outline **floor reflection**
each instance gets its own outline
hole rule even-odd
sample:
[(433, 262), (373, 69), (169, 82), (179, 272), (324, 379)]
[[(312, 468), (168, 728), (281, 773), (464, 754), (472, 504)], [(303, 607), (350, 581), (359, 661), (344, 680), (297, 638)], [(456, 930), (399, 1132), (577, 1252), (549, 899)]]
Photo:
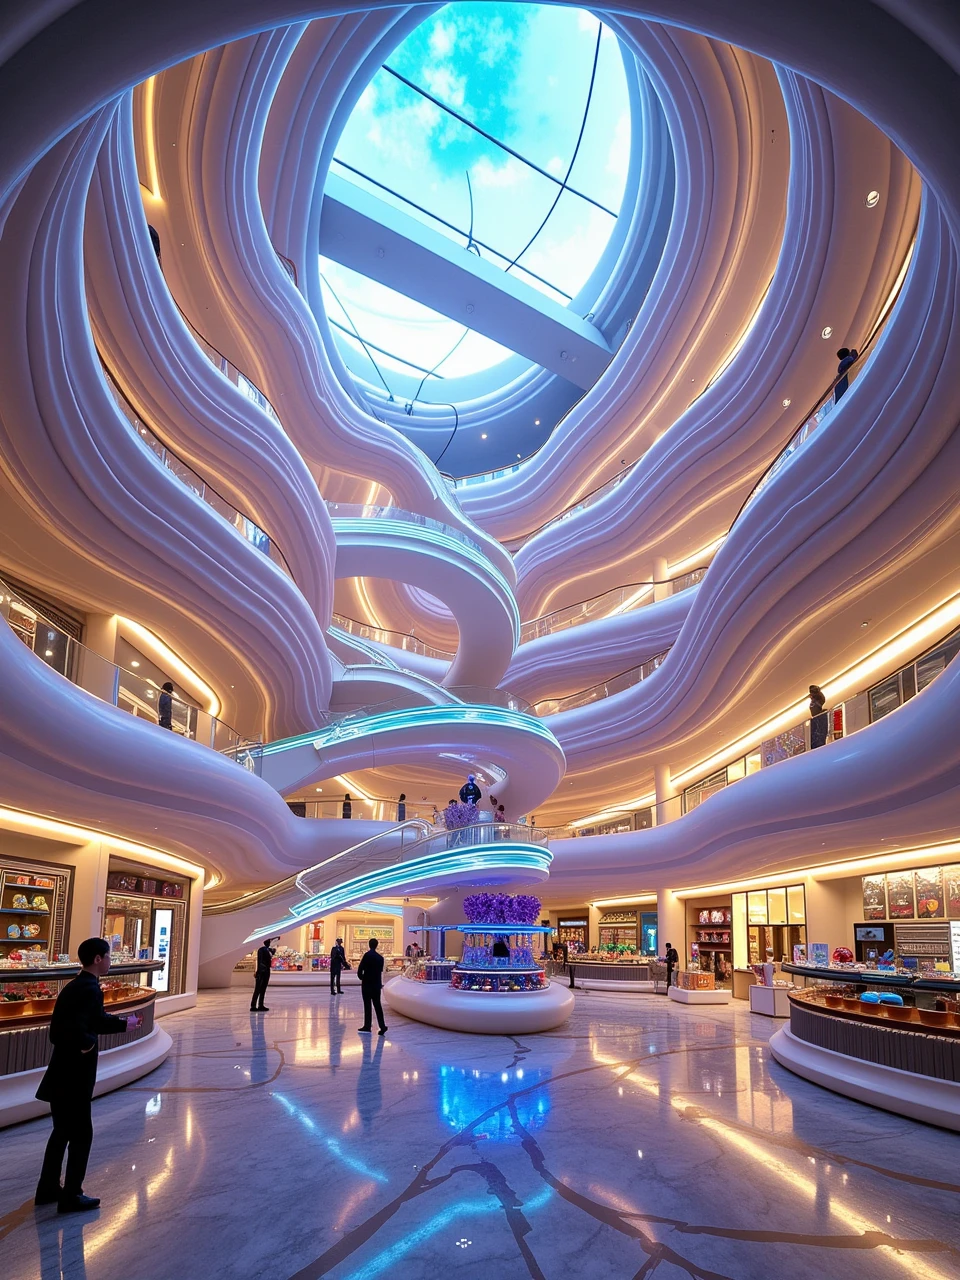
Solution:
[(102, 1209), (89, 1217), (63, 1218), (29, 1203), (50, 1121), (35, 1121), (4, 1131), (0, 1176), (1, 1280), (107, 1280), (173, 1274), (242, 1280), (371, 1279), (413, 1267), (418, 1274), (631, 1280), (635, 1277), (810, 1280), (843, 1275), (844, 1280), (956, 1280), (960, 1275), (960, 1189), (955, 1136), (861, 1106), (791, 1076), (770, 1060), (765, 1038), (776, 1028), (735, 1005), (703, 1015), (652, 997), (581, 996), (569, 1024), (549, 1034), (525, 1037), (466, 1036), (393, 1019), (389, 1037), (358, 1036), (359, 992), (332, 1002), (316, 993), (276, 991), (269, 1015), (248, 1016), (245, 992), (204, 994), (197, 1009), (164, 1019), (176, 1050), (152, 1076), (95, 1102), (95, 1142), (86, 1190), (103, 1197)]

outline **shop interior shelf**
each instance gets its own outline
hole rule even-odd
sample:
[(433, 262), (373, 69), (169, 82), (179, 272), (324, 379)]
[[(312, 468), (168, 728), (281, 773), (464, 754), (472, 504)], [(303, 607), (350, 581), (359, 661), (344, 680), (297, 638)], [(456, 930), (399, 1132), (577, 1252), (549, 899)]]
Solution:
[(0, 914), (37, 915), (49, 916), (49, 911), (40, 910), (29, 908), (8, 908), (0, 908)]
[(14, 944), (19, 946), (26, 942), (32, 945), (49, 942), (47, 938), (32, 937), (21, 937), (17, 938), (9, 937), (4, 937), (0, 938), (0, 942)]

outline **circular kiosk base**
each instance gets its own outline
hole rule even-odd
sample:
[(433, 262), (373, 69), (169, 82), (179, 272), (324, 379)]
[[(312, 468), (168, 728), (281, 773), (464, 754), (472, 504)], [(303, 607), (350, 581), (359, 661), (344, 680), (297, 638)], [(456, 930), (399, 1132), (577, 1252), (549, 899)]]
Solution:
[(400, 976), (384, 986), (383, 998), (388, 1007), (409, 1018), (446, 1029), (470, 1033), (495, 1035), (526, 1033), (550, 1030), (564, 1023), (573, 1011), (575, 995), (562, 985), (553, 982), (541, 991), (525, 992), (463, 992), (444, 984), (419, 982)]

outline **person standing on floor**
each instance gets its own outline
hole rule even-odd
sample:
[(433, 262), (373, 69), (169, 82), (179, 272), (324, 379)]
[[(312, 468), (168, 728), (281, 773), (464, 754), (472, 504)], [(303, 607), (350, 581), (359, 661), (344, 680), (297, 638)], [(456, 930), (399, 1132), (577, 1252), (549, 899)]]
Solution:
[(352, 819), (352, 805), (350, 793), (346, 793), (342, 805), (341, 815), (342, 819), (347, 820)]
[(162, 684), (158, 702), (158, 718), (159, 726), (172, 731), (172, 714), (173, 692), (174, 687), (172, 681), (167, 681)]
[(666, 948), (665, 959), (667, 974), (667, 987), (671, 987), (673, 980), (673, 973), (675, 968), (679, 962), (679, 955), (677, 951), (670, 942), (666, 942)]
[[(92, 1210), (100, 1206), (100, 1199), (83, 1194), (83, 1183), (93, 1136), (91, 1107), (97, 1073), (99, 1035), (123, 1033), (143, 1024), (141, 1015), (133, 1014), (122, 1017), (105, 1015), (100, 980), (110, 970), (110, 950), (105, 938), (92, 938), (82, 942), (77, 950), (82, 972), (63, 987), (57, 998), (48, 1033), (54, 1052), (36, 1093), (36, 1098), (49, 1103), (54, 1127), (47, 1144), (35, 1197), (37, 1206), (57, 1202), (59, 1214)], [(67, 1157), (65, 1180), (61, 1189), (60, 1180), (65, 1153)]]
[(254, 990), (250, 1008), (252, 1012), (265, 1012), (269, 1011), (264, 1002), (264, 998), (271, 974), (272, 959), (276, 949), (270, 946), (271, 938), (267, 937), (257, 950)]
[(331, 995), (342, 994), (341, 985), (341, 971), (349, 966), (343, 946), (342, 939), (338, 937), (330, 953), (330, 989)]
[(468, 774), (467, 782), (460, 788), (459, 795), (460, 802), (464, 804), (472, 804), (475, 806), (479, 803), (482, 793), (476, 783), (475, 774)]
[(378, 1035), (384, 1035), (387, 1029), (384, 1019), (381, 1002), (382, 978), (385, 961), (378, 951), (378, 939), (370, 938), (368, 945), (368, 950), (364, 955), (358, 967), (357, 974), (360, 980), (364, 1011), (364, 1025), (357, 1030), (362, 1033), (371, 1033), (371, 1009), (376, 1013), (379, 1029)]
[(810, 715), (810, 750), (821, 747), (826, 744), (828, 734), (829, 722), (828, 714), (824, 709), (826, 700), (825, 695), (818, 685), (810, 684), (809, 689), (810, 701), (809, 705)]
[(400, 793), (397, 806), (397, 822), (401, 823), (406, 821), (406, 797), (405, 793)]

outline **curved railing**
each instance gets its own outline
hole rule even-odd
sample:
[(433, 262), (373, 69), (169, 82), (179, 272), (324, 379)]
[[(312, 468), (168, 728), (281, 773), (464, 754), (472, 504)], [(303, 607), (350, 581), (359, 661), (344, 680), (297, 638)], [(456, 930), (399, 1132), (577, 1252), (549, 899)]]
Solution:
[(434, 530), (467, 546), (486, 558), (485, 553), (480, 543), (462, 531), (433, 518), (392, 506), (385, 506), (373, 504), (356, 504), (327, 501), (326, 506), (332, 519), (376, 519), (387, 520)]
[(633, 687), (649, 676), (661, 666), (670, 650), (665, 650), (647, 661), (586, 689), (561, 698), (541, 700), (535, 704), (533, 710), (538, 716), (543, 717), (585, 706)]
[(141, 444), (150, 451), (179, 482), (197, 495), (238, 531), (245, 540), (265, 555), (289, 576), (293, 577), (287, 561), (275, 540), (225, 498), (157, 436), (156, 432), (145, 422), (119, 386), (101, 356), (101, 366), (106, 381), (121, 412)]
[[(256, 906), (297, 890), (307, 899), (328, 888), (333, 876), (338, 881), (351, 878), (355, 874), (456, 850), (494, 846), (504, 841), (546, 848), (551, 838), (556, 838), (556, 829), (530, 827), (522, 824), (483, 822), (455, 830), (439, 829), (424, 821), (415, 819), (394, 826), (328, 857), (308, 868), (262, 889), (226, 901), (203, 905), (204, 916), (228, 914)], [(297, 916), (300, 903), (289, 907), (291, 916)]]
[(656, 587), (669, 587), (671, 596), (700, 582), (706, 572), (706, 566), (701, 566), (678, 577), (659, 581), (653, 580), (624, 585), (525, 622), (521, 626), (521, 643), (567, 629), (572, 626), (622, 613), (630, 612), (654, 601)]
[[(47, 665), (86, 692), (106, 703), (153, 723), (157, 722), (156, 707), (162, 690), (156, 681), (122, 667), (91, 650), (49, 618), (34, 604), (24, 599), (12, 586), (0, 579), (0, 615), (23, 642)], [(236, 759), (255, 744), (223, 721), (198, 707), (173, 698), (171, 719), (174, 733)]]
[(332, 619), (338, 627), (352, 636), (360, 639), (373, 641), (409, 652), (449, 662), (454, 659), (455, 654), (429, 645), (413, 635), (364, 623), (335, 612)]

